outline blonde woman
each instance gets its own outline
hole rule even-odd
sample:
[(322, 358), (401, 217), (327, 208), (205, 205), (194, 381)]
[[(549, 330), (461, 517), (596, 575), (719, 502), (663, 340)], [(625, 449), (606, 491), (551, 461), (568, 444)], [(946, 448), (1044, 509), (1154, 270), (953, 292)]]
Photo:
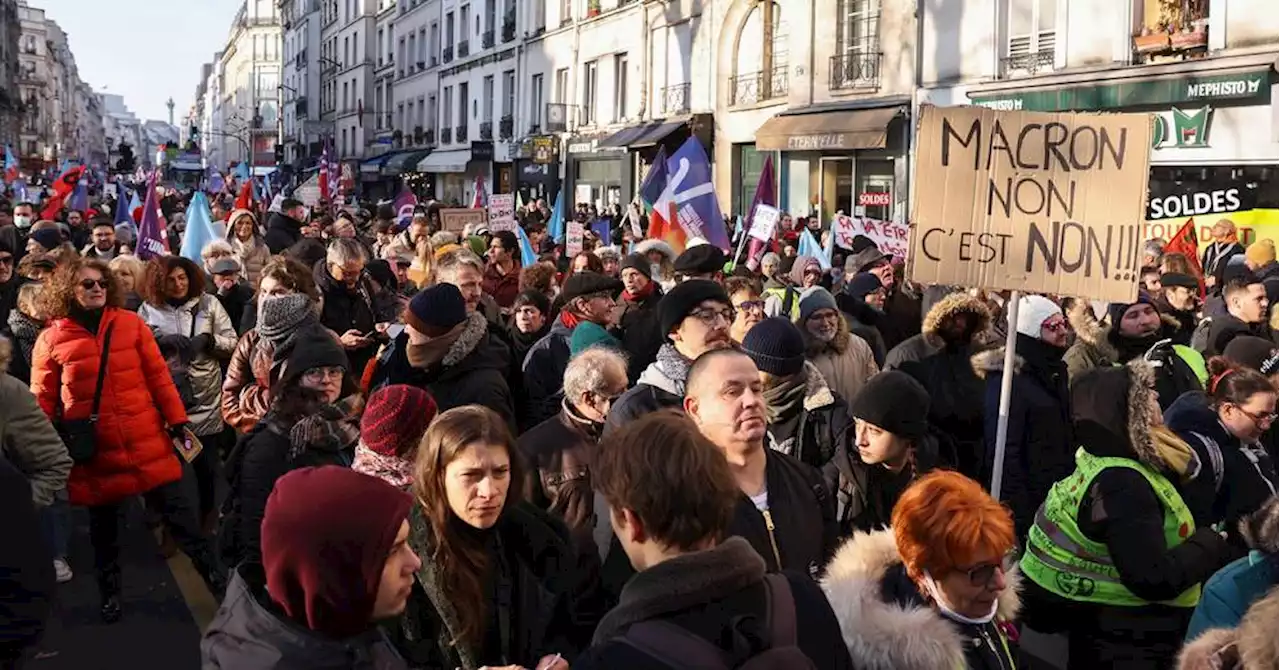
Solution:
[(257, 289), (263, 269), (270, 260), (271, 254), (260, 232), (257, 220), (248, 209), (237, 209), (232, 212), (228, 218), (226, 241), (232, 249), (234, 255), (240, 262), (245, 278), (253, 289)]
[(137, 289), (142, 285), (145, 272), (145, 263), (132, 254), (118, 256), (110, 261), (108, 266), (112, 274), (118, 282), (124, 297), (124, 308), (136, 312), (144, 302)]
[(429, 238), (423, 237), (417, 242), (416, 257), (407, 274), (409, 278), (417, 286), (419, 290), (424, 289), (435, 284), (435, 270), (436, 260), (434, 246)]

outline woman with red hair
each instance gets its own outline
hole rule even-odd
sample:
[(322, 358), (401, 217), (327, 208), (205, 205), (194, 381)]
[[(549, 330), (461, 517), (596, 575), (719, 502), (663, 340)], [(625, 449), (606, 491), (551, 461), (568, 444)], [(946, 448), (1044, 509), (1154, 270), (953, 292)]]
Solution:
[(1018, 608), (1017, 581), (1010, 553), (1016, 543), (1012, 515), (976, 482), (954, 471), (936, 471), (920, 477), (904, 491), (892, 511), (891, 530), (855, 534), (834, 556), (823, 583), (855, 665), (870, 670), (905, 668), (1013, 669), (1017, 667), (1011, 620)]

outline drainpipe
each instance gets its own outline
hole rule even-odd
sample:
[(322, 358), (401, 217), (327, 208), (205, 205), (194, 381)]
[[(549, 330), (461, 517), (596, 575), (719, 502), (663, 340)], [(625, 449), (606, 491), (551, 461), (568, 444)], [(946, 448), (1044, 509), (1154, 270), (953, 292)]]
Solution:
[(639, 114), (637, 119), (642, 120), (646, 118), (649, 95), (652, 56), (649, 44), (651, 30), (648, 19), (648, 10), (649, 4), (647, 0), (642, 2), (641, 7), (643, 29), (642, 34), (641, 49), (643, 55), (640, 82)]
[(904, 171), (905, 179), (902, 187), (905, 192), (903, 200), (906, 204), (907, 210), (902, 217), (903, 222), (910, 222), (915, 193), (913, 186), (915, 160), (913, 160), (915, 148), (914, 143), (915, 135), (914, 130), (917, 123), (923, 79), (924, 53), (922, 48), (924, 37), (925, 0), (916, 0), (915, 5), (916, 36), (912, 99), (908, 117), (903, 124), (904, 145), (905, 149), (903, 158), (905, 163)]

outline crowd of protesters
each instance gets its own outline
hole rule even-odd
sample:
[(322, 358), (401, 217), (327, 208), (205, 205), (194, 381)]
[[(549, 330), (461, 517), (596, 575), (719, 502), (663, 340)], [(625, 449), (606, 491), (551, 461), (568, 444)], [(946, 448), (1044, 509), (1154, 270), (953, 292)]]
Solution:
[[(17, 664), (38, 640), (60, 583), (75, 579), (68, 561), (69, 506), (86, 507), (102, 621), (128, 618), (118, 532), (122, 507), (142, 499), (168, 553), (183, 551), (222, 605), (200, 644), (206, 668), (898, 668), (1047, 668), (1018, 643), (1026, 631), (1067, 636), (1067, 668), (1276, 667), (1277, 250), (1269, 240), (1241, 246), (1229, 221), (1219, 224), (1202, 258), (1190, 259), (1149, 242), (1135, 300), (1106, 306), (1067, 296), (1022, 295), (1012, 321), (1009, 293), (911, 284), (901, 262), (861, 236), (830, 260), (796, 254), (794, 232), (817, 221), (785, 219), (775, 247), (747, 263), (695, 237), (681, 251), (636, 233), (648, 225), (639, 206), (576, 216), (609, 224), (605, 240), (590, 234), (572, 257), (547, 228), (550, 213), (541, 199), (518, 213), (536, 260), (526, 264), (518, 235), (477, 224), (450, 231), (430, 203), (401, 225), (391, 205), (333, 211), (287, 198), (272, 211), (212, 207), (221, 234), (194, 256), (137, 257), (132, 226), (114, 224), (110, 199), (56, 221), (35, 221), (30, 203), (7, 203), (0, 224), (0, 452), (8, 540), (0, 554), (0, 662)], [(996, 445), (1004, 373), (1012, 372), (1004, 446)], [(1002, 482), (998, 500), (987, 492), (997, 468)], [(168, 242), (175, 250), (184, 230), (175, 221)]]

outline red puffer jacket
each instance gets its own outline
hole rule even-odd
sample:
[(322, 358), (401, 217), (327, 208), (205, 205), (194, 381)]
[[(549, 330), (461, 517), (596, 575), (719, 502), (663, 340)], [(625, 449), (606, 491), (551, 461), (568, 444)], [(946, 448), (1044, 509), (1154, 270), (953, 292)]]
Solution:
[(136, 313), (116, 308), (106, 308), (96, 336), (69, 318), (57, 319), (38, 336), (32, 356), (31, 389), (44, 412), (55, 421), (61, 408), (63, 418), (74, 419), (89, 417), (101, 358), (101, 345), (108, 327), (114, 326), (97, 427), (97, 452), (91, 461), (73, 466), (68, 483), (69, 500), (73, 505), (94, 506), (117, 502), (179, 479), (183, 469), (165, 427), (188, 422), (181, 400), (151, 331)]

